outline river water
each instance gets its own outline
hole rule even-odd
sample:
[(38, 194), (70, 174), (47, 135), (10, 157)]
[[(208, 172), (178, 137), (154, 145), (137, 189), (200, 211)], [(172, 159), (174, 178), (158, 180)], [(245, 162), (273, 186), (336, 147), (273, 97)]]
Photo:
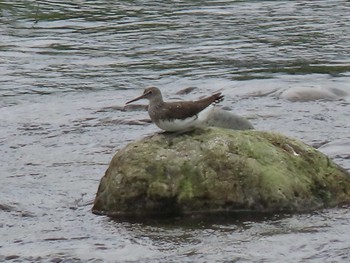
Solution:
[[(221, 105), (238, 114), (248, 117), (257, 129), (276, 131), (299, 139), (316, 146), (323, 145), (320, 149), (350, 171), (350, 122), (349, 99), (290, 102), (278, 96), (279, 92), (296, 88), (336, 88), (350, 94), (350, 1), (345, 1), (158, 1), (0, 1), (0, 145), (1, 155), (0, 178), (0, 261), (25, 262), (350, 262), (350, 213), (348, 207), (333, 208), (306, 214), (254, 215), (201, 219), (177, 219), (127, 222), (91, 214), (91, 207), (98, 185), (114, 153), (129, 142), (158, 131), (157, 127), (143, 120), (149, 118), (143, 110), (123, 110), (124, 103), (142, 93), (143, 88), (151, 85), (160, 87), (167, 99), (195, 99), (219, 90), (227, 97)], [(190, 87), (195, 88), (190, 94), (177, 95), (178, 91)]]

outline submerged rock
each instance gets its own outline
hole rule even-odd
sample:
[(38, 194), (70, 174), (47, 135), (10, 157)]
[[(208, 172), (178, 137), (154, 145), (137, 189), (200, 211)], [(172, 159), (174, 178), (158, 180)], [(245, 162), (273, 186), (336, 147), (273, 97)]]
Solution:
[(168, 133), (156, 134), (130, 144), (116, 153), (100, 183), (93, 208), (94, 213), (112, 216), (178, 215), (202, 213), (249, 211), (263, 212), (286, 211), (306, 211), (350, 202), (350, 177), (349, 173), (331, 161), (328, 157), (302, 142), (277, 134), (253, 130), (239, 131), (217, 128), (208, 128), (180, 135)]
[(337, 100), (342, 99), (349, 95), (344, 91), (340, 89), (334, 88), (309, 87), (295, 87), (286, 90), (279, 94), (279, 97), (293, 102), (303, 102), (319, 100)]

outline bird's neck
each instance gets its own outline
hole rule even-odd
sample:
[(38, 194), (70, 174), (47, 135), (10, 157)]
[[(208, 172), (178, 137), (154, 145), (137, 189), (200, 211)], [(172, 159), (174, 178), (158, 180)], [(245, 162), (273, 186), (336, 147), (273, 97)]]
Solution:
[(153, 98), (149, 103), (150, 106), (154, 107), (158, 107), (164, 104), (163, 98), (160, 96), (159, 97)]

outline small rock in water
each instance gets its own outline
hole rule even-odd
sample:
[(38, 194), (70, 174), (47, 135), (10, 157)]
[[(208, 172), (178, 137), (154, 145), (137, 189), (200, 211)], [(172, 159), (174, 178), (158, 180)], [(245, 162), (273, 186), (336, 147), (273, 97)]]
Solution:
[(331, 157), (341, 156), (345, 158), (349, 156), (350, 156), (350, 140), (343, 140), (339, 141), (334, 141), (324, 144), (318, 148), (320, 151), (326, 154)]
[(183, 89), (175, 93), (177, 95), (185, 95), (190, 93), (194, 90), (199, 89), (196, 87), (189, 87), (184, 89)]
[(298, 87), (294, 88), (291, 88), (284, 91), (279, 95), (280, 98), (288, 100), (294, 102), (303, 102), (319, 100), (338, 100), (343, 98), (348, 94), (344, 91), (339, 89), (333, 88), (308, 87)]

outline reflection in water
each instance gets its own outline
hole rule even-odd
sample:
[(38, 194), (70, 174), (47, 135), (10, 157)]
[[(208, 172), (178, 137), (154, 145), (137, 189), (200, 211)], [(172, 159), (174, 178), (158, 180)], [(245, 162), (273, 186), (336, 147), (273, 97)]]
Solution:
[[(99, 181), (115, 151), (129, 142), (157, 131), (156, 127), (148, 122), (145, 107), (124, 108), (124, 103), (138, 94), (145, 86), (158, 85), (167, 97), (174, 99), (196, 99), (205, 94), (219, 90), (225, 94), (224, 106), (238, 114), (248, 116), (258, 129), (277, 131), (319, 145), (334, 141), (347, 142), (349, 138), (349, 105), (348, 101), (287, 102), (276, 96), (279, 92), (300, 87), (340, 89), (349, 93), (350, 50), (349, 1), (94, 1), (1, 1), (0, 38), (0, 120), (1, 174), (0, 197), (0, 261), (12, 260), (32, 262), (118, 262), (133, 261), (152, 262), (251, 262), (318, 261), (348, 262), (350, 258), (348, 230), (350, 215), (347, 208), (332, 209), (304, 215), (282, 215), (228, 219), (224, 218), (143, 222), (122, 222), (92, 215), (88, 204), (93, 200)], [(336, 161), (348, 169), (350, 164), (345, 151), (348, 144), (340, 144), (330, 148)], [(181, 90), (189, 92), (175, 94)]]

